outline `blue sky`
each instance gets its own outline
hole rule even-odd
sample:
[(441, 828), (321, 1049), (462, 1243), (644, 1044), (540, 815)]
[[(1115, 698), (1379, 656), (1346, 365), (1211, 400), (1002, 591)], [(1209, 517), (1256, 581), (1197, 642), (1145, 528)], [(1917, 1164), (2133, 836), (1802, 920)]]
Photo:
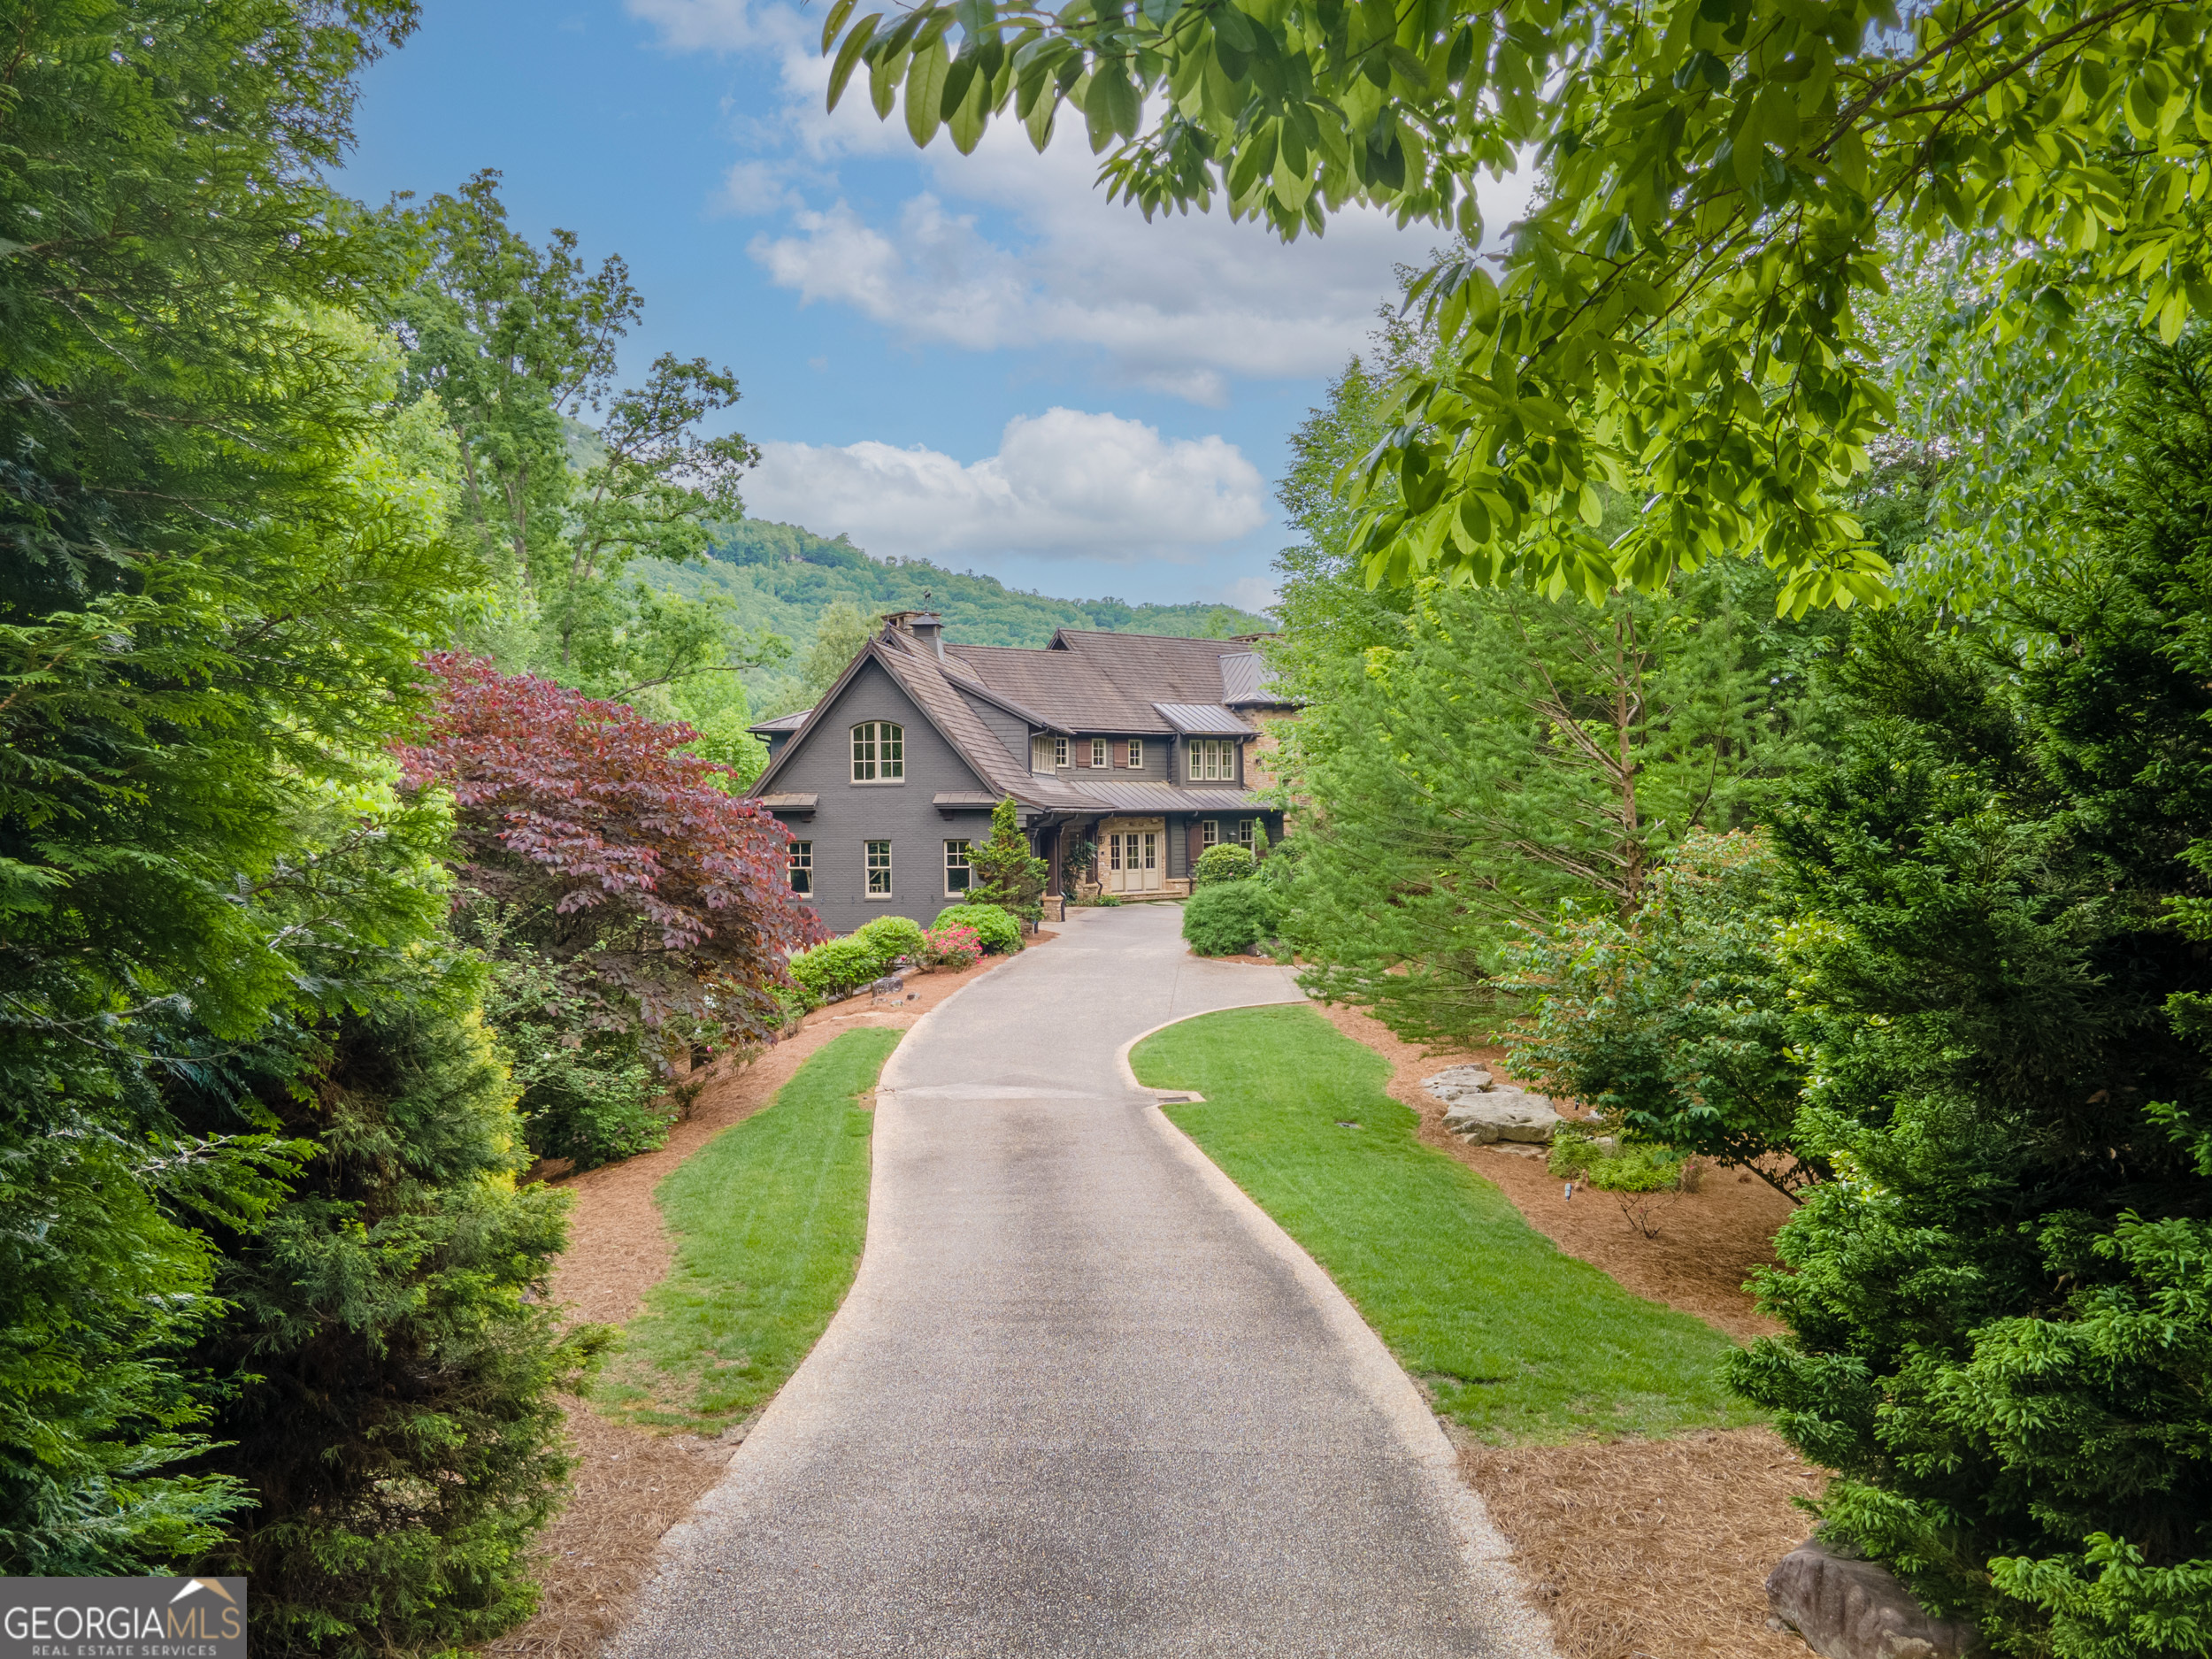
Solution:
[(366, 200), (451, 189), (479, 167), (498, 168), (516, 227), (537, 240), (556, 225), (576, 232), (588, 257), (618, 250), (647, 300), (644, 324), (627, 342), (626, 368), (664, 349), (726, 363), (745, 391), (734, 423), (768, 452), (746, 493), (753, 512), (852, 536), (877, 555), (918, 555), (1068, 596), (1263, 601), (1281, 530), (1272, 494), (1290, 434), (1393, 290), (1393, 263), (1419, 259), (1436, 238), (1361, 214), (1289, 248), (1219, 213), (1151, 223), (1093, 188), (1095, 163), (1072, 122), (1041, 157), (1012, 125), (962, 158), (941, 134), (926, 153), (872, 116), (862, 82), (833, 118), (822, 111), (823, 65), (812, 51), (821, 8), (750, 0), (428, 0), (419, 35), (366, 74), (346, 187)]

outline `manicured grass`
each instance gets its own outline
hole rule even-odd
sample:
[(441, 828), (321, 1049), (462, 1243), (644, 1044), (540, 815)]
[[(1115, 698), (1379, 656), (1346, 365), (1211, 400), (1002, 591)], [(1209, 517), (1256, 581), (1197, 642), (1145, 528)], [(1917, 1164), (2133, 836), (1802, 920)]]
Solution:
[(1567, 1256), (1527, 1225), (1497, 1187), (1416, 1138), (1417, 1114), (1387, 1097), (1388, 1064), (1338, 1032), (1312, 1009), (1294, 1006), (1226, 1011), (1177, 1024), (1139, 1045), (1131, 1062), (1148, 1087), (1198, 1092), (1205, 1102), (1166, 1107), (1170, 1118), (1328, 1271), (1409, 1371), (1432, 1386), (1438, 1408), (1489, 1441), (1555, 1441), (1591, 1433), (1650, 1435), (1755, 1421), (1757, 1415), (1728, 1394), (1720, 1371), (1731, 1340), (1702, 1322), (1632, 1295), (1595, 1268)]
[(636, 1424), (712, 1433), (747, 1417), (775, 1393), (820, 1336), (852, 1282), (865, 1233), (872, 1114), (853, 1102), (874, 1083), (901, 1033), (862, 1028), (841, 1035), (810, 1059), (765, 1110), (719, 1134), (659, 1183), (655, 1197), (677, 1242), (668, 1277), (646, 1294), (646, 1311), (628, 1325), (595, 1394), (602, 1407)]

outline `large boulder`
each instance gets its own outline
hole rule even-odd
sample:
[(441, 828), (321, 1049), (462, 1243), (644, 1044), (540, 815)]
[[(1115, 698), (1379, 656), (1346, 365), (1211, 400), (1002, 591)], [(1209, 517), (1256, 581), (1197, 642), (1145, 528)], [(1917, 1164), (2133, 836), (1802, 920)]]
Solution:
[(1548, 1097), (1513, 1088), (1496, 1087), (1489, 1071), (1475, 1065), (1454, 1066), (1423, 1080), (1425, 1090), (1446, 1105), (1446, 1128), (1479, 1144), (1504, 1141), (1548, 1142), (1559, 1118)]
[(1966, 1620), (1932, 1617), (1885, 1565), (1841, 1555), (1813, 1540), (1786, 1555), (1765, 1581), (1770, 1610), (1769, 1628), (1793, 1631), (1823, 1659), (1965, 1659), (1988, 1651), (1978, 1628)]
[(1473, 1065), (1458, 1065), (1424, 1079), (1424, 1087), (1449, 1108), (1493, 1087), (1493, 1077), (1487, 1070)]
[(1548, 1097), (1515, 1089), (1495, 1088), (1466, 1097), (1448, 1110), (1444, 1119), (1447, 1129), (1477, 1143), (1485, 1144), (1500, 1141), (1541, 1143), (1549, 1141), (1560, 1119)]

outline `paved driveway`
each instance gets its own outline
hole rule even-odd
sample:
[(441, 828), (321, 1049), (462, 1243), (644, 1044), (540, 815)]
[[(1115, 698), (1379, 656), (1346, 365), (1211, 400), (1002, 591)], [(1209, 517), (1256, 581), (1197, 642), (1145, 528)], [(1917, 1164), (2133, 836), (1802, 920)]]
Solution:
[(688, 1524), (669, 1534), (667, 1561), (614, 1647), (623, 1659), (733, 1655), (1542, 1655), (1534, 1621), (1511, 1599), (1494, 1536), (1457, 1480), (1433, 1419), (1340, 1295), (1125, 1079), (1118, 1053), (1136, 1034), (1193, 1012), (1299, 996), (1286, 971), (1194, 961), (1182, 952), (1175, 906), (1071, 912), (1069, 935), (980, 980), (918, 1023), (890, 1062), (877, 1110), (872, 1206), (864, 1258), (847, 1304)]

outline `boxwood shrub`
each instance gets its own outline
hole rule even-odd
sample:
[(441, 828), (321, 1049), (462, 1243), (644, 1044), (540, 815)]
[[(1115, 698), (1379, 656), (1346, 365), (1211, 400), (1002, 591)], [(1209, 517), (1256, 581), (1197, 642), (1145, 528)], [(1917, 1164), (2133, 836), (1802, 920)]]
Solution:
[(1022, 949), (1019, 925), (1007, 911), (993, 904), (964, 904), (947, 907), (937, 915), (933, 926), (936, 929), (956, 924), (976, 929), (987, 954), (1008, 954)]
[(1194, 888), (1202, 888), (1222, 882), (1243, 880), (1253, 876), (1257, 864), (1252, 852), (1239, 843), (1223, 843), (1205, 849), (1194, 870)]
[(873, 941), (856, 933), (833, 939), (792, 957), (787, 967), (794, 979), (818, 996), (826, 999), (842, 995), (880, 976), (885, 960)]
[(853, 937), (867, 941), (879, 955), (878, 974), (887, 972), (892, 963), (901, 956), (918, 964), (926, 948), (922, 927), (904, 916), (887, 915), (876, 918), (858, 928)]
[(1286, 904), (1269, 887), (1257, 881), (1231, 879), (1200, 887), (1184, 907), (1182, 935), (1197, 955), (1213, 956), (1240, 953), (1277, 934), (1287, 912)]

